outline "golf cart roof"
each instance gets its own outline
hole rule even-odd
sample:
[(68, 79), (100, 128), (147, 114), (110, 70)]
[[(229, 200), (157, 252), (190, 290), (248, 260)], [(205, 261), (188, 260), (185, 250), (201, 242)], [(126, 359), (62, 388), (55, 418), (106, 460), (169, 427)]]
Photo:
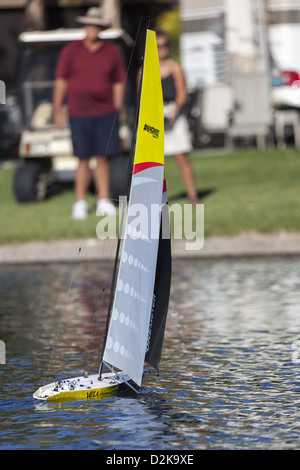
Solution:
[[(80, 40), (84, 38), (85, 34), (84, 28), (69, 29), (65, 28), (60, 28), (60, 29), (45, 31), (38, 31), (24, 32), (19, 35), (18, 40), (20, 44), (24, 46), (29, 45), (64, 43), (76, 40)], [(99, 33), (99, 38), (122, 42), (129, 47), (133, 45), (133, 41), (129, 34), (122, 29), (116, 29), (110, 28)]]

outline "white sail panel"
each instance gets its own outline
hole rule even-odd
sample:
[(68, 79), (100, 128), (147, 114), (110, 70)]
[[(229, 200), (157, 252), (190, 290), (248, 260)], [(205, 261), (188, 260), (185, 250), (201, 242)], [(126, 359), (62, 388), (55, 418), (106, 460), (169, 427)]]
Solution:
[[(162, 190), (163, 167), (156, 167), (142, 171), (149, 174), (153, 180), (156, 175), (155, 181), (133, 186), (131, 197), (131, 203), (128, 209), (128, 222), (122, 251), (114, 301), (113, 305), (110, 325), (103, 360), (127, 373), (137, 384), (141, 385), (148, 334), (150, 316), (151, 312), (157, 260), (158, 242), (158, 237), (151, 237), (151, 232), (155, 234), (159, 233), (160, 221), (160, 213), (153, 211), (151, 216), (151, 204), (145, 202), (144, 213), (140, 219), (135, 213), (131, 215), (130, 210), (136, 204), (140, 207), (143, 194), (150, 192), (151, 196), (151, 203), (161, 206)], [(141, 225), (136, 226), (136, 220), (141, 221)]]

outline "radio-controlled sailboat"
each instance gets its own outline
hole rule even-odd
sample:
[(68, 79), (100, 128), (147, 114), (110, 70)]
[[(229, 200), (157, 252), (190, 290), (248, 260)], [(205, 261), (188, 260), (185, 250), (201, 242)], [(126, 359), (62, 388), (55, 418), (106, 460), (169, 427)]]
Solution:
[[(146, 40), (141, 86), (134, 156), (127, 214), (117, 273), (112, 283), (111, 300), (108, 313), (107, 329), (98, 373), (65, 379), (40, 387), (32, 397), (41, 400), (84, 399), (107, 397), (130, 387), (137, 392), (142, 383), (145, 362), (158, 371), (162, 348), (169, 300), (171, 271), (171, 257), (169, 223), (169, 215), (167, 207), (167, 197), (164, 166), (164, 123), (162, 89), (155, 32), (147, 29)], [(131, 209), (137, 204), (142, 205), (148, 219), (137, 229)]]

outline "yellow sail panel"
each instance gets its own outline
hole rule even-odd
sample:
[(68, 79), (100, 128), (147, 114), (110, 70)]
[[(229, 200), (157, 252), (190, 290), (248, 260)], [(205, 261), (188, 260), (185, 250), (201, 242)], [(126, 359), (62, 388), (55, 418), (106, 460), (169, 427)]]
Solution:
[(138, 172), (137, 168), (141, 169), (146, 163), (146, 167), (164, 164), (164, 127), (163, 104), (162, 88), (161, 83), (159, 61), (156, 40), (156, 36), (155, 31), (147, 30), (147, 35), (145, 55), (141, 96), (141, 100), (139, 118), (139, 122), (137, 132), (136, 148), (134, 165), (138, 165), (133, 172)]

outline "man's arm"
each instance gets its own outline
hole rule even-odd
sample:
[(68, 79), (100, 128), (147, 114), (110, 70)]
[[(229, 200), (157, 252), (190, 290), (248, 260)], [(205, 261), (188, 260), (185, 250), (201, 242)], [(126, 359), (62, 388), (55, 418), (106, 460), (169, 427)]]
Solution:
[(54, 122), (57, 127), (61, 129), (65, 127), (66, 126), (66, 122), (65, 118), (62, 113), (62, 105), (64, 101), (64, 99), (66, 95), (68, 85), (68, 81), (62, 78), (59, 78), (55, 80), (53, 96)]
[(124, 83), (115, 83), (113, 86), (113, 104), (115, 108), (115, 109), (119, 111), (122, 107), (123, 106), (124, 94)]

